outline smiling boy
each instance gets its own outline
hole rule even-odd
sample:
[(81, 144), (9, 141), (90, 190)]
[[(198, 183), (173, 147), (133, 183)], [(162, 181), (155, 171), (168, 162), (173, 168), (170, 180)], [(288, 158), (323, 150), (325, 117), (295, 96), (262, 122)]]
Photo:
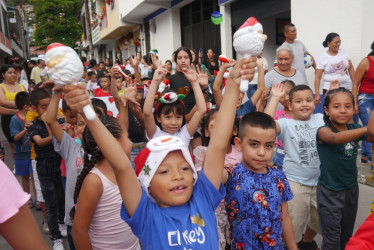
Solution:
[[(293, 115), (292, 119), (282, 118), (276, 122), (277, 125), (276, 130), (278, 137), (284, 145), (285, 156), (283, 164), (283, 170), (289, 181), (291, 189), (294, 195), (294, 199), (289, 204), (289, 211), (294, 229), (295, 239), (300, 249), (310, 249), (307, 247), (312, 247), (316, 250), (317, 246), (313, 239), (320, 230), (318, 218), (316, 198), (316, 189), (320, 172), (320, 162), (316, 144), (316, 137), (317, 129), (324, 125), (323, 114), (313, 114), (315, 107), (313, 93), (311, 89), (306, 85), (297, 85), (291, 89), (289, 95), (290, 109)], [(272, 98), (266, 110), (267, 114), (274, 116), (276, 108), (280, 99), (282, 98), (285, 93), (281, 84), (275, 84), (272, 88)], [(305, 229), (304, 237), (301, 236)]]

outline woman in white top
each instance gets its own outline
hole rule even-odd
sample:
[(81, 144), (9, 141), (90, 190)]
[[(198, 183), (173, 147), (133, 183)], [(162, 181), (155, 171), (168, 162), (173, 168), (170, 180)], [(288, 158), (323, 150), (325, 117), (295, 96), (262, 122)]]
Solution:
[(320, 83), (323, 73), (324, 77), (323, 94), (325, 94), (329, 89), (331, 81), (337, 81), (342, 85), (340, 86), (352, 91), (352, 84), (354, 77), (354, 68), (350, 59), (348, 55), (344, 49), (340, 48), (341, 42), (340, 36), (336, 33), (329, 33), (323, 43), (323, 47), (328, 47), (328, 50), (321, 55), (317, 63), (315, 74), (315, 89), (316, 95), (315, 100), (316, 104), (321, 102), (320, 94), (319, 96)]

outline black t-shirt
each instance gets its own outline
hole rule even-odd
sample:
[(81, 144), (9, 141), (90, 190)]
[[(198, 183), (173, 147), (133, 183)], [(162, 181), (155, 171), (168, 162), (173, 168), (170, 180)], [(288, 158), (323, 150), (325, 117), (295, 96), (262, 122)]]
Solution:
[(145, 131), (143, 127), (142, 127), (140, 123), (132, 113), (130, 109), (128, 111), (129, 126), (128, 131), (129, 139), (134, 143), (139, 143), (146, 142), (145, 135)]
[(186, 86), (188, 86), (190, 91), (189, 92), (187, 96), (183, 99), (183, 101), (185, 104), (186, 110), (186, 114), (188, 114), (195, 105), (196, 104), (194, 95), (191, 83), (188, 81), (182, 72), (178, 72), (169, 77), (170, 83), (170, 88), (178, 92), (178, 89), (181, 88), (183, 89)]
[(214, 70), (218, 70), (217, 71), (219, 70), (219, 66), (218, 61), (214, 60), (215, 64), (215, 66), (212, 65), (210, 61), (207, 61), (203, 62), (203, 63), (209, 71), (211, 75), (214, 75)]

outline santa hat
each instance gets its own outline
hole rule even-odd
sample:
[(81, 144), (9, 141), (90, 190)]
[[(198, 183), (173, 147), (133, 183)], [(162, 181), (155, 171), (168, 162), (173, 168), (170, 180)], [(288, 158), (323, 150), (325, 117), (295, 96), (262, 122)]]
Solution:
[(239, 29), (240, 29), (250, 26), (254, 26), (252, 27), (256, 30), (261, 30), (262, 32), (263, 28), (262, 26), (255, 17), (251, 17), (247, 19)]
[(183, 94), (177, 94), (174, 92), (168, 92), (164, 94), (158, 99), (158, 103), (155, 108), (155, 112), (157, 111), (161, 104), (168, 104), (173, 103), (177, 101), (180, 101), (184, 107), (185, 105), (183, 101), (182, 101), (185, 97), (185, 95)]
[(170, 81), (169, 79), (165, 79), (160, 85), (159, 84), (158, 91), (156, 91), (161, 93), (165, 91), (166, 90), (170, 89)]
[(46, 50), (46, 53), (49, 53), (47, 52), (57, 47), (67, 47), (66, 45), (59, 43), (52, 43), (49, 45), (48, 46)]
[(155, 138), (154, 138), (148, 142), (146, 147), (135, 157), (134, 161), (136, 168), (136, 174), (138, 177), (138, 179), (143, 187), (147, 192), (154, 175), (162, 162), (165, 158), (170, 152), (180, 150), (193, 171), (194, 185), (198, 177), (195, 166), (192, 159), (191, 155), (187, 147), (183, 141), (179, 137), (171, 136), (160, 136)]

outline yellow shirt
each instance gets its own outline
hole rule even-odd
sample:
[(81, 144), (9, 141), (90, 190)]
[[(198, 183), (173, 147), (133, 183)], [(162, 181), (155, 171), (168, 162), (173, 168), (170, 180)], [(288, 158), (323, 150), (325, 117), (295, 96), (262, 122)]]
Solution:
[(37, 84), (39, 83), (42, 82), (41, 77), (40, 78), (42, 71), (43, 73), (44, 68), (40, 68), (37, 66), (33, 68), (31, 74), (30, 79), (34, 81), (36, 85)]

